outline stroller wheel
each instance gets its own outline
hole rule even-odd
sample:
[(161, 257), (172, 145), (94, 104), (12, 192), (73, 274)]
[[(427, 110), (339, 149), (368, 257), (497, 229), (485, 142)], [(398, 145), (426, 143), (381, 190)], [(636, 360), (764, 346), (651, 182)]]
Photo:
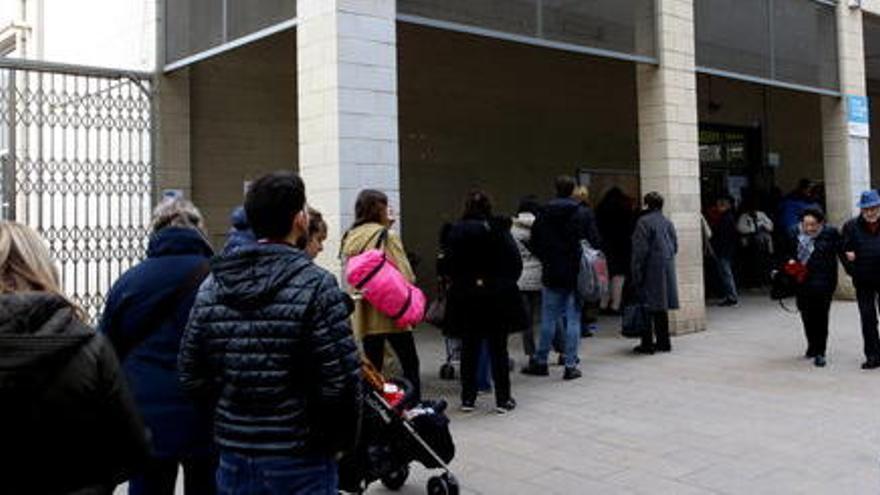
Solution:
[(440, 368), (440, 378), (444, 380), (454, 380), (456, 376), (455, 367), (448, 363), (444, 363)]
[(428, 495), (459, 495), (459, 485), (456, 479), (452, 474), (447, 472), (439, 476), (435, 476), (429, 479), (427, 486), (427, 491)]
[(390, 490), (397, 491), (404, 485), (409, 475), (410, 470), (408, 465), (404, 465), (398, 469), (387, 474), (381, 477), (381, 481), (384, 486)]

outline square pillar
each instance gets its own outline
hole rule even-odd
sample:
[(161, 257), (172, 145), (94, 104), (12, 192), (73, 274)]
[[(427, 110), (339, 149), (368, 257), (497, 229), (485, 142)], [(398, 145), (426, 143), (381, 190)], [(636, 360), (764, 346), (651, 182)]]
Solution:
[(298, 0), (297, 55), (297, 76), (299, 105), (298, 126), (301, 174), (306, 184), (308, 201), (324, 214), (330, 228), (325, 250), (317, 262), (334, 271), (340, 270), (337, 255), (342, 233), (352, 224), (356, 196), (362, 188), (379, 189), (387, 194), (393, 208), (399, 212), (399, 172), (396, 27), (396, 0)]
[(165, 58), (165, 25), (166, 19), (165, 2), (156, 2), (156, 57), (155, 61), (156, 71), (154, 86), (153, 121), (154, 128), (153, 141), (154, 187), (155, 194), (159, 196), (164, 189), (180, 189), (186, 198), (192, 198), (190, 83), (190, 71), (187, 67), (167, 75), (163, 73)]
[(157, 195), (161, 195), (162, 191), (168, 189), (177, 189), (182, 191), (185, 198), (192, 199), (190, 86), (190, 72), (187, 67), (166, 75), (159, 73), (156, 78), (154, 111), (155, 121), (155, 189)]
[(641, 188), (642, 194), (657, 190), (665, 199), (664, 213), (674, 224), (678, 233), (679, 251), (676, 262), (681, 309), (670, 314), (671, 331), (676, 334), (705, 330), (706, 322), (703, 277), (699, 155), (695, 61), (694, 0), (657, 0), (655, 13), (659, 66), (641, 64), (637, 65), (637, 82)]
[[(824, 170), (828, 223), (839, 227), (859, 212), (856, 206), (860, 193), (871, 188), (868, 125), (851, 125), (850, 106), (859, 106), (859, 100), (866, 97), (866, 81), (861, 9), (849, 9), (846, 2), (840, 2), (837, 8), (838, 52), (842, 98), (822, 97), (821, 105)], [(841, 282), (838, 296), (847, 298), (854, 295), (850, 279), (841, 272)]]

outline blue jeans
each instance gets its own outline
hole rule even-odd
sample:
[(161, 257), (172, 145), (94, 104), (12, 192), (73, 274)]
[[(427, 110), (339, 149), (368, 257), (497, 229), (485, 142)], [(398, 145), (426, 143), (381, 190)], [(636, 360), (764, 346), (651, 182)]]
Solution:
[(338, 480), (337, 463), (330, 458), (312, 457), (252, 457), (230, 452), (221, 452), (217, 475), (218, 495), (296, 495), (300, 494), (331, 495), (338, 495)]
[(542, 365), (547, 364), (548, 356), (555, 332), (557, 323), (562, 320), (564, 325), (565, 343), (565, 366), (571, 368), (576, 367), (578, 362), (578, 350), (580, 341), (581, 323), (580, 309), (577, 304), (575, 291), (571, 290), (564, 290), (544, 288), (542, 292), (542, 307), (541, 330), (539, 345), (534, 357), (535, 362)]
[(732, 259), (728, 257), (723, 257), (719, 256), (717, 259), (719, 274), (721, 284), (724, 298), (730, 300), (737, 300), (738, 298), (736, 284), (732, 268)]
[(492, 389), (491, 366), (491, 359), (488, 342), (484, 339), (481, 344), (481, 345), (477, 370), (477, 386), (479, 391), (487, 391)]

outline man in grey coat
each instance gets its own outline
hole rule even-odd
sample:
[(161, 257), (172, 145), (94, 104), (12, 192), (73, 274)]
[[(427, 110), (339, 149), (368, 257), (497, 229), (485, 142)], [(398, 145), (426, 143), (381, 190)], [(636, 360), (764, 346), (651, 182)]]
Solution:
[(671, 352), (669, 332), (668, 310), (679, 308), (675, 259), (678, 249), (676, 232), (674, 226), (662, 213), (664, 199), (658, 192), (650, 192), (644, 198), (644, 210), (636, 225), (632, 241), (632, 284), (639, 301), (650, 315), (648, 324), (643, 331), (641, 343), (633, 350), (640, 354), (652, 354), (656, 351), (661, 352)]

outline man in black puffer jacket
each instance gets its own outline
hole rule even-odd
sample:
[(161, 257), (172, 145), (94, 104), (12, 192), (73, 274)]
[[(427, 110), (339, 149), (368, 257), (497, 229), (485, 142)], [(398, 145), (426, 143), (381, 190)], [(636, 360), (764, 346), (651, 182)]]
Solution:
[(215, 439), (220, 451), (218, 494), (277, 493), (337, 494), (337, 454), (350, 446), (355, 439), (360, 407), (360, 360), (349, 322), (353, 305), (331, 274), (315, 265), (305, 253), (295, 248), (296, 241), (308, 231), (304, 184), (296, 174), (280, 172), (263, 177), (250, 187), (244, 207), (258, 241), (214, 260), (211, 275), (199, 291), (182, 344), (179, 358), (182, 386), (198, 398), (215, 402)]

